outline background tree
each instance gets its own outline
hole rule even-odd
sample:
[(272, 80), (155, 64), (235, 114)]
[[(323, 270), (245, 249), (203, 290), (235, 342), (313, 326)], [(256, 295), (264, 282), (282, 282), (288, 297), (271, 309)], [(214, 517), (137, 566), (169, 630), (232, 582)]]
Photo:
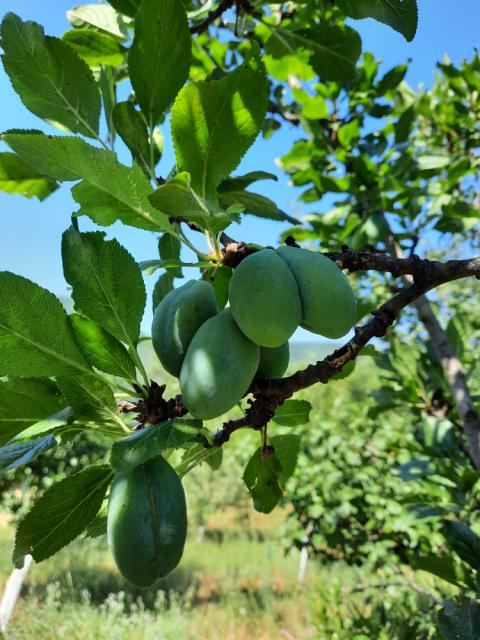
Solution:
[[(71, 288), (76, 313), (67, 315), (54, 295), (27, 279), (7, 272), (1, 273), (0, 354), (3, 466), (13, 471), (60, 444), (77, 447), (76, 432), (106, 439), (112, 448), (106, 464), (102, 458), (49, 488), (19, 523), (14, 554), (16, 567), (30, 554), (39, 562), (59, 550), (89, 527), (102, 532), (104, 503), (114, 472), (128, 472), (164, 453), (181, 477), (205, 460), (220, 463), (218, 451), (237, 430), (249, 427), (261, 433), (261, 444), (249, 460), (243, 476), (257, 509), (269, 513), (280, 500), (300, 454), (299, 434), (268, 435), (269, 422), (292, 428), (308, 421), (309, 403), (288, 399), (298, 391), (345, 376), (361, 353), (377, 357), (376, 350), (364, 349), (373, 338), (382, 338), (404, 309), (414, 304), (429, 336), (412, 328), (408, 314), (399, 327), (381, 361), (386, 374), (368, 418), (376, 417), (399, 402), (419, 413), (426, 431), (419, 442), (434, 458), (437, 452), (424, 413), (450, 422), (439, 447), (449, 447), (449, 460), (437, 469), (458, 486), (456, 509), (441, 509), (444, 539), (392, 526), (391, 514), (375, 515), (374, 535), (393, 543), (401, 560), (413, 562), (405, 549), (414, 548), (414, 564), (447, 575), (441, 560), (430, 562), (445, 539), (462, 561), (445, 558), (449, 568), (455, 564), (455, 583), (475, 593), (479, 538), (460, 518), (469, 523), (471, 495), (480, 465), (478, 411), (459, 357), (462, 341), (477, 343), (476, 328), (453, 320), (444, 330), (431, 304), (449, 316), (447, 300), (424, 297), (439, 286), (480, 275), (480, 258), (468, 258), (478, 247), (476, 159), (479, 132), (474, 129), (479, 78), (479, 57), (457, 69), (445, 62), (442, 77), (432, 91), (418, 96), (402, 83), (406, 69), (401, 65), (376, 80), (378, 66), (372, 54), (361, 55), (361, 39), (344, 19), (373, 17), (412, 39), (417, 25), (416, 0), (380, 2), (296, 2), (277, 5), (239, 0), (205, 4), (167, 0), (115, 1), (108, 5), (84, 5), (68, 13), (73, 28), (60, 39), (45, 36), (40, 26), (7, 13), (1, 28), (4, 68), (26, 107), (49, 123), (76, 136), (47, 136), (37, 131), (10, 130), (1, 137), (12, 151), (0, 155), (4, 190), (44, 199), (64, 182), (75, 182), (71, 194), (79, 207), (62, 239), (64, 275)], [(164, 397), (165, 386), (151, 380), (138, 348), (146, 295), (141, 273), (163, 269), (152, 296), (154, 309), (189, 267), (199, 268), (205, 281), (211, 282), (220, 308), (227, 303), (229, 278), (244, 258), (263, 248), (234, 241), (224, 230), (246, 214), (293, 222), (274, 202), (250, 190), (255, 182), (272, 177), (261, 170), (244, 176), (231, 175), (261, 130), (270, 135), (284, 122), (297, 124), (305, 136), (281, 161), (296, 185), (309, 185), (301, 199), (312, 203), (327, 193), (344, 194), (331, 212), (311, 216), (288, 232), (290, 246), (296, 240), (320, 240), (326, 256), (353, 274), (360, 301), (358, 321), (370, 314), (345, 345), (327, 358), (281, 379), (254, 378), (241, 415), (227, 416), (217, 431), (189, 419), (181, 396)], [(314, 548), (318, 537), (353, 561), (361, 560), (368, 512), (363, 505), (355, 542), (341, 540), (344, 522), (333, 519), (336, 541), (317, 525), (326, 501), (304, 501), (300, 487), (293, 501), (300, 523), (308, 528)], [(116, 240), (106, 240), (104, 232), (80, 232), (79, 217), (84, 215), (104, 228), (119, 220), (129, 226), (160, 233), (158, 257), (139, 265)], [(441, 618), (442, 634), (458, 633), (458, 606), (471, 617), (478, 616), (478, 604), (466, 598), (445, 606)], [(162, 154), (162, 130), (169, 111), (176, 166), (160, 177), (157, 166)], [(446, 262), (418, 258), (416, 252), (444, 260), (443, 252), (429, 246), (446, 233), (457, 241)], [(132, 167), (119, 163), (113, 151), (119, 137), (132, 154)], [(128, 78), (133, 92), (126, 101), (117, 101), (118, 85)], [(303, 469), (320, 443), (313, 441), (303, 454)], [(195, 254), (195, 263), (182, 261), (181, 245)], [(467, 445), (454, 446), (461, 425)], [(406, 437), (401, 446), (418, 448), (418, 440)], [(208, 248), (197, 245), (202, 231)], [(376, 271), (370, 279), (357, 273)], [(409, 474), (398, 459), (400, 474)], [(431, 472), (423, 465), (426, 482)]]

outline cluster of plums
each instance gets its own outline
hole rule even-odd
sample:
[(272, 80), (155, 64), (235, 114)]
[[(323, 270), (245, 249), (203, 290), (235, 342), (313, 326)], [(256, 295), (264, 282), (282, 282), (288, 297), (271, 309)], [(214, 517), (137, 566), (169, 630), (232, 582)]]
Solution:
[(242, 399), (255, 377), (277, 378), (283, 375), (288, 365), (289, 351), (288, 340), (298, 326), (329, 338), (340, 338), (354, 326), (356, 315), (356, 301), (348, 279), (334, 262), (319, 253), (288, 246), (283, 246), (277, 249), (264, 249), (245, 258), (235, 270), (229, 285), (229, 307), (219, 312), (213, 289), (206, 281), (191, 281), (167, 294), (156, 308), (152, 326), (152, 340), (155, 351), (164, 369), (180, 379), (182, 400), (193, 417), (204, 420), (215, 418), (225, 413)]
[[(213, 287), (205, 281), (191, 281), (167, 294), (155, 311), (152, 328), (153, 346), (164, 368), (180, 380), (183, 402), (193, 416), (200, 419), (209, 419), (222, 415), (236, 404), (248, 390), (254, 377), (280, 378), (287, 369), (289, 358), (288, 340), (299, 325), (329, 338), (339, 338), (346, 334), (355, 322), (356, 302), (349, 282), (337, 265), (320, 254), (298, 248), (283, 246), (276, 250), (266, 249), (255, 253), (243, 260), (233, 273), (229, 288), (229, 307), (219, 312)], [(110, 491), (107, 528), (109, 546), (120, 572), (136, 586), (150, 586), (174, 569), (182, 557), (187, 531), (187, 518), (185, 496), (180, 477), (161, 455), (128, 471), (117, 473)]]

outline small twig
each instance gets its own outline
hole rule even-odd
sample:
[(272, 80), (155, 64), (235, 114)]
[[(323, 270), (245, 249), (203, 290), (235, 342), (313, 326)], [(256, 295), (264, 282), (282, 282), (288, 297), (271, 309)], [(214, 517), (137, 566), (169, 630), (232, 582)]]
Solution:
[(203, 33), (208, 30), (209, 26), (217, 19), (221, 17), (224, 12), (236, 4), (236, 0), (222, 0), (216, 9), (212, 10), (206, 17), (204, 20), (195, 25), (190, 28), (190, 33), (199, 35)]

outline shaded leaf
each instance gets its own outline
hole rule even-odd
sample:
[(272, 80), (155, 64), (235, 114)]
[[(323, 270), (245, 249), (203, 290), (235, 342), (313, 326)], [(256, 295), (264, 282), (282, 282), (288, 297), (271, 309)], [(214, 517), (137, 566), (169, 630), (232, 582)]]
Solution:
[(422, 570), (437, 576), (448, 582), (457, 586), (465, 586), (468, 582), (468, 576), (462, 566), (451, 556), (441, 556), (434, 554), (428, 554), (421, 556), (412, 556), (409, 560), (411, 567), (416, 570)]
[(297, 463), (300, 450), (300, 445), (301, 439), (299, 435), (291, 434), (286, 435), (280, 435), (269, 438), (269, 444), (273, 446), (275, 450), (275, 455), (281, 466), (281, 473), (279, 477), (280, 484), (284, 487), (288, 480), (294, 473)]
[(165, 422), (142, 429), (127, 437), (117, 441), (113, 444), (110, 459), (110, 463), (115, 469), (122, 470), (130, 469), (151, 459), (167, 449), (182, 448), (186, 443), (199, 435), (200, 422), (195, 421), (170, 420)]
[(129, 149), (134, 160), (142, 167), (148, 169), (150, 166), (150, 148), (147, 129), (144, 120), (131, 101), (117, 103), (113, 108), (112, 115), (114, 125), (117, 132)]
[(305, 400), (288, 400), (284, 402), (284, 404), (279, 406), (276, 411), (273, 420), (275, 423), (283, 426), (297, 426), (309, 422), (309, 415), (312, 408), (311, 404)]
[(478, 640), (478, 632), (480, 628), (480, 603), (465, 596), (460, 596), (459, 598), (445, 601), (443, 609), (438, 613), (438, 623), (439, 631), (443, 640)]
[(13, 562), (17, 568), (22, 567), (25, 555), (31, 554), (37, 563), (51, 556), (76, 538), (94, 518), (101, 506), (108, 486), (113, 476), (111, 469), (106, 464), (87, 468), (53, 485), (36, 501), (31, 509), (18, 525), (13, 556)]
[[(180, 263), (180, 257), (181, 247), (179, 239), (167, 233), (161, 236), (159, 240), (159, 254), (161, 259), (167, 261), (172, 261)], [(174, 278), (182, 278), (182, 271), (180, 266), (174, 266), (170, 267), (165, 267)]]
[(41, 438), (37, 439), (10, 445), (0, 448), (0, 469), (9, 471), (29, 463), (37, 457), (48, 450), (57, 445), (56, 440), (52, 435), (48, 435)]
[(173, 289), (173, 278), (170, 273), (165, 273), (160, 276), (155, 285), (152, 296), (152, 307), (154, 312), (161, 301), (167, 294), (167, 293)]
[(228, 267), (222, 266), (222, 267), (211, 269), (211, 275), (205, 277), (206, 281), (213, 287), (217, 304), (220, 311), (222, 309), (227, 305), (228, 299), (229, 284), (234, 271)]
[(418, 15), (417, 0), (338, 0), (337, 4), (347, 15), (355, 19), (361, 19), (370, 17), (388, 25), (403, 35), (407, 41), (413, 40), (417, 29), (418, 19)]
[(64, 401), (55, 383), (47, 379), (12, 378), (7, 380), (0, 380), (0, 444), (4, 444), (36, 423), (59, 411), (64, 407)]
[(408, 65), (399, 65), (395, 67), (390, 70), (381, 78), (376, 87), (377, 95), (382, 96), (389, 91), (394, 89), (404, 80), (406, 73), (408, 69)]
[(85, 536), (89, 538), (96, 538), (107, 534), (107, 515), (97, 515), (87, 526), (85, 530)]
[(477, 571), (480, 571), (480, 538), (472, 529), (460, 522), (447, 521), (444, 525), (443, 529), (451, 550), (452, 548), (464, 562)]
[(131, 17), (135, 17), (137, 11), (140, 4), (141, 0), (109, 0), (109, 3), (118, 11), (126, 15)]
[(361, 38), (355, 30), (346, 26), (321, 24), (312, 28), (294, 32), (287, 32), (297, 46), (306, 48), (312, 51), (310, 63), (321, 79), (343, 82), (353, 78), (356, 74), (356, 64), (361, 52)]
[(253, 500), (255, 510), (264, 513), (270, 513), (278, 503), (283, 494), (283, 492), (279, 484), (279, 477), (281, 476), (282, 470), (280, 463), (275, 455), (265, 459), (261, 456), (261, 449), (257, 449), (249, 461), (246, 467), (243, 475), (243, 479)]

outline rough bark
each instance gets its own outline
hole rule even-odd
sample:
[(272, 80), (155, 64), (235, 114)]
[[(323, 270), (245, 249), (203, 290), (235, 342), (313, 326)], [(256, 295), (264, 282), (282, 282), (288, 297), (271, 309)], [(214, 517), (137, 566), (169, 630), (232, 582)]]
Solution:
[[(476, 468), (480, 468), (480, 416), (475, 407), (462, 364), (455, 354), (447, 334), (438, 320), (427, 297), (424, 295), (413, 301), (413, 305), (416, 309), (419, 317), (428, 333), (436, 354), (439, 359), (460, 419), (467, 442), (469, 454)], [(388, 246), (393, 256), (398, 259), (405, 259), (405, 254), (392, 237)], [(411, 275), (404, 273), (403, 278), (406, 284), (411, 284), (413, 280)]]

